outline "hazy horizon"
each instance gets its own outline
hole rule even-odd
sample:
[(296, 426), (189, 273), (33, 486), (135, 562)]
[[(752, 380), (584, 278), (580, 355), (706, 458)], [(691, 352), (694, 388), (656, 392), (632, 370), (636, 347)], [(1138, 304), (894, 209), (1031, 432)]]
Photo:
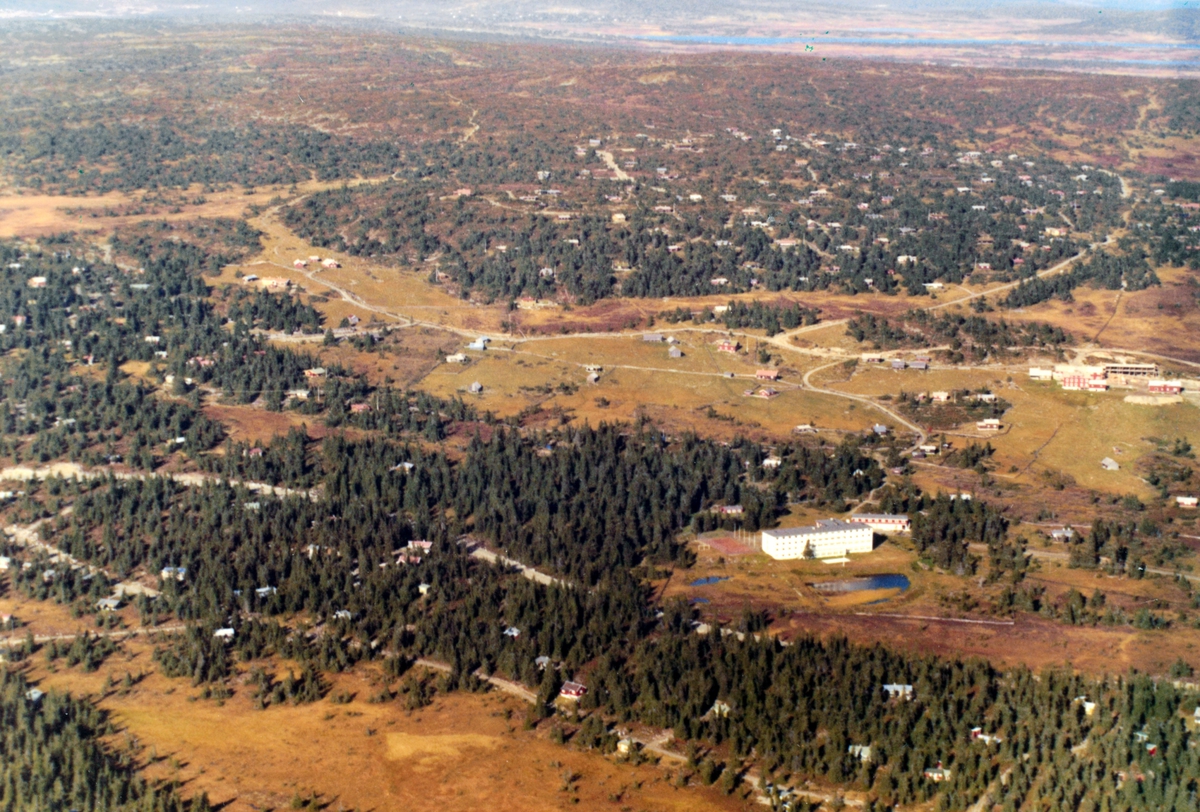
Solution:
[(454, 36), (525, 37), (663, 50), (764, 50), (796, 54), (804, 58), (862, 58), (987, 66), (1190, 75), (1200, 73), (1200, 0), (1045, 0), (1038, 2), (991, 0), (920, 2), (913, 0), (876, 0), (820, 5), (795, 0), (722, 2), (665, 0), (654, 4), (617, 0), (600, 5), (569, 5), (532, 0), (434, 3), (423, 0), (344, 0), (335, 3), (301, 0), (280, 3), (111, 0), (99, 3), (71, 0), (46, 4), (27, 0), (0, 0), (0, 24), (83, 21), (165, 21), (174, 24), (322, 24), (368, 25), (377, 30)]

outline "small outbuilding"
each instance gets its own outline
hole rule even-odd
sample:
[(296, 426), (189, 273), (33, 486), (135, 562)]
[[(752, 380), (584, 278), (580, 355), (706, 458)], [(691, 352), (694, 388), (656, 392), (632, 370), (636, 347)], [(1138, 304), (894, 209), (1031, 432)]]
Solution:
[(560, 690), (559, 696), (563, 698), (577, 700), (583, 697), (587, 693), (587, 688), (583, 684), (571, 681), (567, 681), (562, 686)]

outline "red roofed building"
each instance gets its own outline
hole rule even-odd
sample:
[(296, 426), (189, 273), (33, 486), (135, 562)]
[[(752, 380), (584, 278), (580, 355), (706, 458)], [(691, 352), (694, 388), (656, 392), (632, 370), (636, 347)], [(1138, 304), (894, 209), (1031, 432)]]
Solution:
[(571, 699), (579, 699), (585, 694), (587, 690), (586, 686), (575, 682), (569, 681), (564, 683), (560, 690), (560, 697)]
[(1150, 393), (1159, 394), (1180, 394), (1183, 390), (1183, 384), (1181, 380), (1174, 380), (1152, 379), (1148, 383), (1148, 389)]

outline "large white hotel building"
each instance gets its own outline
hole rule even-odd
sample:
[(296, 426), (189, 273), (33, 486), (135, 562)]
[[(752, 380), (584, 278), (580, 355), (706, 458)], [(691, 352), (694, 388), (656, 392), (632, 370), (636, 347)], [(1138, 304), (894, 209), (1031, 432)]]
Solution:
[(788, 559), (811, 558), (823, 559), (844, 557), (849, 554), (868, 553), (873, 550), (874, 531), (871, 526), (863, 522), (829, 519), (817, 521), (815, 526), (798, 527), (781, 529), (763, 530), (761, 534), (761, 547), (763, 552), (776, 559)]

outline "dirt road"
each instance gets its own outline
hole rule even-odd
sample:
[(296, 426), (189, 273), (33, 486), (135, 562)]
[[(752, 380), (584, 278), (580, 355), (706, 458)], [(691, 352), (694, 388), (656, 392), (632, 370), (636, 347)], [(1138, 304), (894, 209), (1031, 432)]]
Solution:
[(137, 473), (112, 471), (108, 469), (86, 469), (77, 463), (61, 462), (39, 467), (11, 466), (0, 469), (0, 480), (28, 481), (32, 479), (42, 481), (49, 477), (87, 479), (106, 478), (110, 475), (119, 480), (130, 480), (163, 477), (189, 487), (199, 487), (224, 481), (231, 485), (244, 487), (253, 492), (271, 495), (278, 497), (301, 496), (314, 500), (320, 496), (318, 489), (302, 490), (270, 485), (253, 481), (227, 480), (216, 475), (201, 473)]

